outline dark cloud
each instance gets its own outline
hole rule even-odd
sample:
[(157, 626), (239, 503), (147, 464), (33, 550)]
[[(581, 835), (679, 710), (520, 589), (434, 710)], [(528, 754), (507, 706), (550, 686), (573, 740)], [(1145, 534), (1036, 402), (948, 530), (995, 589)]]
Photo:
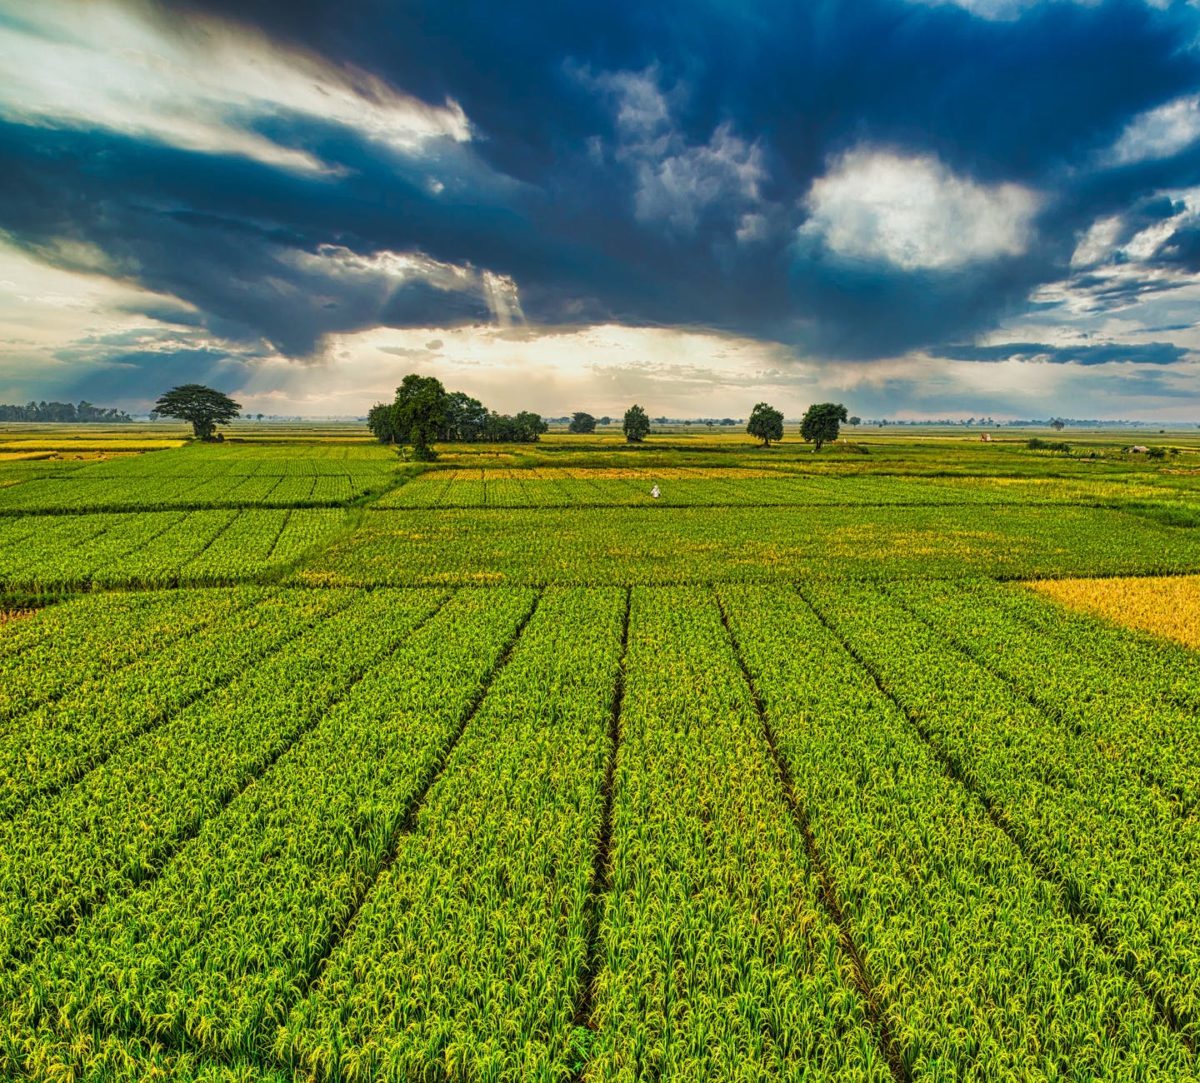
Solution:
[(1064, 346), (1020, 342), (984, 346), (958, 345), (939, 347), (929, 350), (932, 356), (961, 361), (998, 362), (1017, 358), (1025, 360), (1034, 359), (1056, 364), (1072, 364), (1091, 366), (1115, 362), (1162, 366), (1173, 364), (1188, 355), (1185, 349), (1166, 342), (1156, 342), (1132, 345), (1111, 343)]
[(191, 382), (199, 382), (228, 391), (234, 391), (245, 383), (250, 370), (246, 361), (230, 358), (226, 352), (207, 348), (192, 349), (134, 350), (114, 352), (103, 361), (81, 366), (67, 389), (73, 399), (79, 397), (98, 402), (126, 402), (149, 403), (171, 386)]
[[(296, 172), (229, 155), (189, 152), (102, 131), (0, 125), (0, 226), (17, 245), (68, 265), (79, 241), (103, 251), (110, 273), (195, 308), (164, 307), (145, 314), (217, 334), (236, 352), (271, 348), (300, 359), (320, 353), (325, 336), (377, 326), (449, 326), (492, 318), (483, 290), (450, 288), (437, 275), (398, 282), (330, 253), (371, 260), (381, 253), (419, 253), (442, 265), (512, 277), (529, 320), (551, 324), (601, 321), (711, 328), (775, 339), (825, 357), (872, 358), (972, 338), (1026, 307), (1033, 287), (1065, 277), (1077, 236), (1098, 214), (1121, 212), (1129, 232), (1179, 212), (1162, 190), (1200, 180), (1200, 153), (1186, 151), (1164, 161), (1112, 166), (1102, 155), (1138, 113), (1200, 88), (1196, 11), (1179, 4), (1160, 12), (1137, 0), (1039, 4), (1014, 21), (986, 21), (952, 5), (929, 6), (898, 0), (580, 5), (425, 3), (205, 0), (153, 8), (166, 32), (186, 34), (193, 13), (219, 16), (348, 67), (371, 72), (431, 105), (457, 100), (472, 124), (472, 142), (434, 141), (417, 154), (387, 149), (360, 133), (286, 113), (256, 124), (256, 132), (327, 164), (327, 173)], [(848, 262), (817, 246), (797, 247), (805, 194), (832, 156), (861, 144), (936, 156), (956, 174), (984, 185), (1019, 182), (1044, 195), (1026, 252), (947, 270), (903, 270), (883, 262)], [(669, 107), (641, 144), (622, 121), (615, 72), (640, 77)], [(1180, 229), (1162, 256), (1191, 269), (1198, 258), (1195, 234)], [(691, 201), (683, 217), (660, 212), (672, 201)], [(746, 179), (750, 161), (762, 172), (756, 184)]]

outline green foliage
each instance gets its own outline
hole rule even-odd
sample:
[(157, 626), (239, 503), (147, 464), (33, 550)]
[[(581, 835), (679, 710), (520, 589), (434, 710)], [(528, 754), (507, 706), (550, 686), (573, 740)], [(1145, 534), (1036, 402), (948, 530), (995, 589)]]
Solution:
[(159, 415), (186, 421), (192, 424), (194, 437), (207, 441), (214, 439), (217, 424), (226, 424), (235, 418), (242, 406), (224, 393), (200, 384), (186, 384), (177, 386), (160, 396), (155, 405), (154, 412)]
[(439, 380), (410, 373), (403, 379), (393, 404), (376, 404), (368, 413), (367, 426), (379, 442), (412, 446), (412, 459), (421, 462), (431, 462), (438, 458), (431, 445), (437, 440), (470, 443), (480, 441), (534, 443), (548, 430), (548, 425), (539, 414), (527, 411), (506, 415), (487, 410), (480, 401), (460, 392), (446, 393)]
[(1048, 441), (1042, 438), (1034, 437), (1028, 440), (1027, 447), (1031, 450), (1045, 450), (1066, 453), (1070, 453), (1071, 447), (1069, 443), (1062, 441)]
[[(1042, 879), (972, 792), (948, 773), (937, 751), (859, 662), (826, 622), (791, 588), (726, 588), (719, 591), (733, 632), (754, 678), (781, 757), (801, 794), (816, 850), (822, 855), (857, 943), (878, 981), (883, 1012), (893, 1034), (899, 1036), (908, 1075), (924, 1077), (926, 1065), (953, 1064), (956, 1078), (1054, 1078), (1061, 1063), (1081, 1077), (1146, 1078), (1188, 1070), (1186, 1052), (1118, 962), (1063, 908), (1054, 887)], [(866, 606), (847, 626), (891, 621), (890, 611), (872, 592), (834, 588), (820, 591), (822, 607)], [(972, 602), (963, 624), (973, 626), (967, 644), (984, 641), (998, 657), (1012, 658), (1013, 633), (979, 635), (987, 610)], [(948, 645), (924, 669), (926, 683), (935, 684), (954, 648)], [(962, 703), (962, 718), (970, 726), (980, 705)], [(1063, 974), (1083, 972), (1088, 980), (1065, 983)], [(1057, 663), (1045, 663), (1027, 673), (1053, 673)], [(945, 592), (959, 597), (961, 584)]]
[(209, 455), (207, 448), (194, 445), (174, 450), (81, 464), (66, 474), (35, 477), (0, 490), (0, 512), (160, 511), (166, 509), (248, 508), (253, 507), (295, 508), (340, 506), (389, 486), (400, 464), (382, 448), (367, 445), (332, 446), (326, 445), (271, 446), (240, 444), (226, 447), (220, 456)]
[[(1053, 899), (1066, 899), (1082, 921), (1101, 931), (1112, 952), (1159, 1001), (1193, 1042), (1200, 1031), (1195, 975), (1200, 971), (1200, 923), (1193, 900), (1200, 891), (1200, 843), (1185, 822), (1192, 806), (1154, 784), (1124, 733), (1137, 719), (1114, 723), (1109, 709), (1087, 710), (1081, 727), (1078, 707), (1061, 717), (1050, 705), (1061, 700), (1059, 692), (1041, 695), (1056, 682), (1053, 669), (1022, 670), (1023, 691), (982, 660), (977, 641), (989, 633), (989, 608), (980, 605), (971, 616), (969, 650), (956, 646), (952, 632), (924, 621), (873, 586), (814, 583), (804, 591), (909, 717), (919, 720), (919, 730), (932, 749), (1009, 831), (1033, 867), (1044, 869)], [(1087, 653), (1091, 641), (1075, 642), (1070, 651)], [(1072, 694), (1089, 704), (1084, 682)], [(1044, 622), (1051, 605), (1038, 602), (1041, 618)], [(1125, 673), (1135, 665), (1129, 657), (1117, 672)], [(1022, 937), (1031, 949), (1040, 941)], [(1114, 1079), (1127, 1073), (1113, 1069)]]
[(316, 1078), (413, 1079), (426, 1074), (432, 1047), (455, 1079), (564, 1079), (572, 1059), (573, 1020), (591, 919), (593, 852), (601, 826), (605, 769), (611, 752), (608, 729), (621, 645), (622, 591), (593, 591), (547, 591), (449, 758), (413, 829), (398, 838), (394, 858), (309, 997), (293, 1011), (276, 1041), (275, 1055)]
[(568, 427), (568, 431), (575, 434), (590, 434), (596, 431), (597, 421), (595, 417), (585, 412), (575, 412)]
[(1061, 609), (1037, 593), (982, 577), (1196, 571), (1200, 537), (1189, 529), (1200, 505), (1186, 456), (1169, 472), (1116, 453), (1094, 461), (1028, 454), (1022, 439), (989, 445), (867, 437), (871, 461), (784, 444), (768, 456), (696, 433), (634, 452), (599, 441), (452, 448), (453, 466), (403, 470), (393, 452), (369, 442), (198, 447), (123, 458), (0, 464), (0, 585), (22, 593), (163, 585), (167, 591), (97, 589), (0, 625), (0, 1072), (5, 1079), (241, 1083), (256, 1080), (749, 1080), (1028, 1079), (1195, 1080), (1200, 1026), (1200, 746), (1195, 739), (1200, 687), (1194, 651)]
[(763, 446), (769, 446), (772, 440), (783, 440), (783, 415), (781, 411), (775, 409), (765, 402), (760, 402), (754, 406), (748, 422), (746, 432), (763, 441)]
[(878, 1081), (891, 1078), (871, 1034), (848, 960), (838, 949), (837, 928), (819, 902), (820, 887), (805, 854), (803, 834), (789, 812), (751, 695), (710, 592), (699, 588), (666, 588), (633, 591), (619, 754), (616, 763), (609, 895), (599, 928), (603, 962), (592, 1019), (596, 1032), (587, 1079), (744, 1080), (795, 1078)]
[(625, 411), (623, 422), (623, 430), (627, 443), (641, 443), (650, 430), (650, 422), (645, 410), (639, 405), (635, 404)]
[(715, 580), (780, 581), (807, 575), (843, 575), (876, 578), (986, 574), (1011, 577), (1082, 574), (1155, 574), (1190, 571), (1200, 565), (1200, 536), (1174, 531), (1116, 509), (1077, 506), (964, 503), (959, 506), (776, 506), (768, 516), (738, 511), (730, 507), (655, 507), (495, 508), (482, 515), (477, 507), (370, 512), (360, 528), (313, 557), (296, 576), (307, 583), (423, 585), (487, 583), (528, 584), (684, 583)]
[(450, 392), (446, 399), (446, 421), (440, 438), (447, 442), (475, 442), (487, 438), (487, 432), (489, 413), (486, 407), (478, 400), (462, 392)]
[(845, 405), (832, 403), (821, 403), (808, 406), (801, 422), (801, 436), (807, 442), (815, 443), (815, 450), (819, 452), (824, 444), (836, 441), (839, 433), (839, 424), (848, 420)]
[(132, 419), (126, 412), (118, 409), (98, 407), (82, 399), (78, 404), (40, 401), (36, 403), (32, 401), (25, 405), (0, 404), (0, 422), (36, 422), (62, 424), (85, 424), (92, 423), (115, 424), (131, 423)]
[(538, 414), (526, 410), (514, 415), (503, 415), (493, 412), (489, 415), (485, 430), (485, 439), (491, 442), (504, 443), (514, 442), (523, 443), (535, 443), (548, 429), (548, 423)]
[[(346, 520), (346, 512), (334, 509), (276, 509), (77, 515), (37, 515), (23, 519), (0, 517), (0, 589), (38, 592), (101, 587), (151, 587), (230, 584), (272, 574), (337, 533)], [(26, 525), (32, 519), (35, 529), (27, 534)], [(7, 544), (26, 537), (23, 545)]]
[(395, 400), (391, 407), (393, 431), (396, 435), (396, 442), (413, 446), (415, 459), (426, 461), (437, 457), (430, 447), (447, 420), (447, 395), (441, 382), (435, 378), (410, 374), (405, 376), (397, 390)]

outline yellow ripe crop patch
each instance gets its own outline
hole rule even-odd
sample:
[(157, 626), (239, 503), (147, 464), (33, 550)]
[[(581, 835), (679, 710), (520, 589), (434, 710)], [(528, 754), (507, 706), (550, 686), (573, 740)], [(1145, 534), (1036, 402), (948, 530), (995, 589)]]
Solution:
[(1156, 577), (1079, 578), (1037, 581), (1027, 585), (1070, 607), (1101, 616), (1121, 625), (1173, 639), (1193, 648), (1200, 648), (1200, 574)]

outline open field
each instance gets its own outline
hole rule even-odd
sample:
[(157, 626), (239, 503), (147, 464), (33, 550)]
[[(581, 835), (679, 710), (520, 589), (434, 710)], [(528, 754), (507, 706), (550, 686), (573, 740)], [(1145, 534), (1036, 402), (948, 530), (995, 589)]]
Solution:
[[(613, 439), (551, 435), (538, 445), (453, 446), (424, 468), (344, 427), (239, 426), (223, 445), (175, 445), (170, 425), (85, 435), (0, 432), (0, 460), (0, 1077), (42, 1080), (1139, 1080), (1197, 1080), (1200, 1031), (1200, 434), (1070, 434), (1070, 455), (949, 433), (858, 432), (817, 456), (794, 438), (765, 451), (730, 433), (663, 433), (634, 451)], [(1176, 451), (1153, 461), (1124, 449), (1148, 438)], [(28, 459), (19, 438), (45, 445)]]

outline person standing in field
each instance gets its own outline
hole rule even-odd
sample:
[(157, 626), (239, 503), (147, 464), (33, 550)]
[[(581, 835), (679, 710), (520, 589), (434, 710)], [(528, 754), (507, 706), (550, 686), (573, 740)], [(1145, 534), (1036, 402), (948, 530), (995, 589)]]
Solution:
[(650, 494), (654, 499), (658, 499), (660, 495), (660, 490), (657, 484), (655, 484), (652, 489)]

